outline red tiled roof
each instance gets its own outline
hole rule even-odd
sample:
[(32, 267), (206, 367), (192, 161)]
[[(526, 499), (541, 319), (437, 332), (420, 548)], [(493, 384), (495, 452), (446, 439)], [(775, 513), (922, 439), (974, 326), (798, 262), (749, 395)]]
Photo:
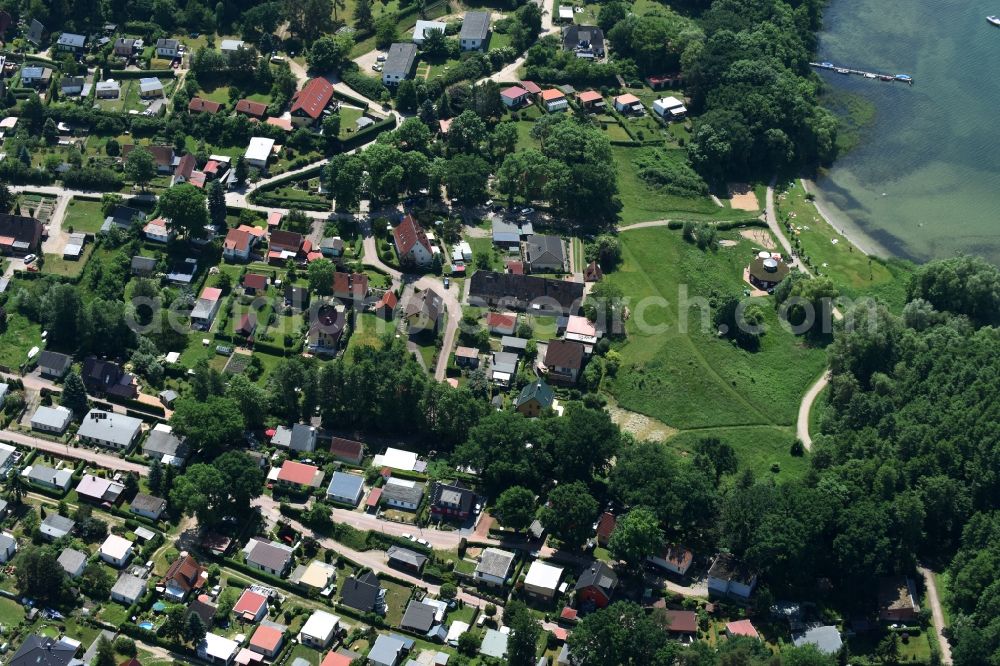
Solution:
[(598, 101), (602, 99), (601, 93), (594, 91), (585, 91), (578, 94), (578, 98), (580, 102), (587, 103)]
[(268, 283), (267, 281), (267, 277), (263, 275), (254, 273), (248, 273), (244, 275), (242, 282), (244, 286), (257, 290), (261, 290), (266, 289)]
[(261, 118), (266, 114), (267, 108), (266, 104), (245, 99), (242, 99), (237, 102), (235, 109), (236, 112), (255, 117)]
[(541, 92), (541, 89), (538, 85), (531, 81), (522, 81), (521, 85), (525, 90), (531, 94), (537, 94)]
[(374, 507), (378, 505), (381, 496), (382, 490), (381, 488), (374, 488), (370, 492), (366, 502), (366, 506), (370, 507)]
[(332, 437), (329, 451), (335, 455), (340, 455), (345, 457), (354, 458), (360, 457), (363, 453), (363, 444), (357, 441), (336, 437)]
[(605, 512), (601, 515), (596, 532), (598, 536), (605, 538), (610, 537), (616, 526), (616, 519), (614, 515), (609, 512)]
[(213, 287), (206, 287), (201, 293), (200, 299), (201, 298), (214, 301), (220, 300), (221, 296), (221, 289)]
[(247, 312), (241, 317), (240, 322), (236, 330), (237, 332), (247, 336), (252, 335), (256, 327), (256, 320), (251, 318), (251, 313)]
[(501, 92), (501, 96), (510, 99), (516, 99), (528, 94), (528, 91), (521, 87), (517, 86), (513, 86), (506, 89)]
[(283, 632), (275, 627), (261, 624), (255, 631), (250, 641), (250, 646), (257, 647), (268, 653), (273, 652), (279, 645), (283, 637)]
[(218, 113), (222, 109), (222, 104), (220, 103), (198, 97), (195, 97), (190, 100), (188, 108), (189, 111), (199, 113), (204, 112), (212, 114)]
[(500, 327), (507, 328), (513, 328), (516, 324), (516, 316), (508, 315), (502, 313), (490, 312), (486, 316), (487, 327), (492, 329)]
[(316, 466), (292, 461), (285, 461), (278, 473), (278, 480), (301, 485), (311, 485), (318, 469)]
[(188, 153), (181, 157), (176, 168), (173, 175), (187, 179), (189, 179), (197, 163), (195, 155)]
[(561, 619), (569, 621), (573, 621), (577, 620), (578, 616), (578, 611), (572, 607), (566, 606), (562, 611), (560, 615)]
[(282, 118), (270, 117), (265, 121), (266, 123), (280, 128), (286, 131), (291, 131), (293, 127), (290, 121)]
[(517, 275), (524, 275), (524, 266), (523, 262), (514, 260), (509, 260), (506, 264), (507, 269), (509, 273)]
[(349, 656), (335, 652), (331, 650), (324, 658), (319, 666), (351, 666), (353, 659)]
[(205, 580), (200, 577), (204, 569), (192, 556), (188, 555), (174, 561), (165, 576), (164, 581), (172, 581), (179, 587), (189, 592), (193, 588), (199, 588), (203, 586)]
[(332, 98), (334, 89), (332, 84), (322, 78), (313, 78), (304, 87), (293, 96), (293, 102), (290, 111), (293, 115), (299, 112), (317, 120)]
[(240, 597), (236, 604), (233, 608), (233, 612), (239, 615), (243, 615), (248, 614), (252, 616), (256, 616), (260, 609), (267, 601), (266, 597), (250, 590), (245, 590)]
[(242, 224), (236, 229), (247, 233), (257, 238), (263, 238), (267, 232), (264, 228), (260, 227), (253, 226)]
[(199, 188), (204, 188), (206, 181), (206, 175), (203, 171), (193, 170), (187, 181), (192, 185)]
[(542, 91), (541, 96), (544, 101), (552, 101), (565, 98), (565, 95), (560, 90), (554, 89), (549, 89)]
[(252, 236), (247, 232), (240, 229), (230, 229), (227, 233), (224, 243), (224, 249), (242, 252), (248, 251)]
[(736, 636), (744, 636), (752, 638), (759, 638), (759, 634), (753, 625), (751, 621), (746, 619), (736, 621), (726, 624), (726, 630), (728, 634)]
[(398, 306), (398, 299), (395, 293), (391, 291), (385, 292), (376, 305), (376, 309), (380, 309), (384, 307), (388, 307), (394, 309)]
[(207, 174), (217, 174), (219, 170), (220, 166), (220, 162), (213, 160), (208, 160), (202, 170), (204, 172)]
[(273, 230), (270, 236), (270, 250), (287, 250), (297, 252), (303, 247), (303, 240), (300, 234), (293, 232), (281, 230)]
[(637, 103), (641, 101), (639, 98), (632, 94), (626, 93), (615, 98), (615, 102), (624, 105), (631, 105)]
[(674, 610), (665, 610), (666, 616), (668, 623), (668, 632), (696, 634), (698, 625), (697, 615), (694, 611)]
[(393, 231), (395, 242), (398, 250), (401, 255), (408, 255), (417, 244), (421, 245), (426, 249), (428, 253), (432, 252), (430, 244), (425, 232), (412, 215), (406, 215)]
[(439, 123), (439, 130), (441, 134), (447, 134), (454, 119), (442, 119), (438, 121)]
[(280, 224), (283, 218), (283, 214), (279, 211), (271, 211), (268, 215), (267, 222), (268, 226), (276, 226)]

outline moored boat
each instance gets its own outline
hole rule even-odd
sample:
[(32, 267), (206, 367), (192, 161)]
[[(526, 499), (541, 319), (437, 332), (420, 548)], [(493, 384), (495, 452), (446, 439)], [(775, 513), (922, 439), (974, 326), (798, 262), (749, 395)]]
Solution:
[(898, 81), (907, 83), (912, 84), (913, 80), (911, 76), (904, 74), (897, 74), (894, 78)]
[(835, 71), (839, 74), (847, 75), (850, 74), (850, 70), (846, 68), (836, 68), (837, 69)]
[(986, 20), (991, 24), (995, 26), (1000, 27), (1000, 17), (993, 15), (986, 17)]

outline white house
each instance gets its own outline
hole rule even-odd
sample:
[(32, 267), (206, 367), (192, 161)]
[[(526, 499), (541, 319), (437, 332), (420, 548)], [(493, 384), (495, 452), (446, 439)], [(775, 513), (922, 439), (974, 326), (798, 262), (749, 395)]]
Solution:
[(122, 450), (129, 448), (138, 438), (141, 432), (142, 421), (136, 418), (96, 409), (92, 409), (83, 419), (77, 433), (81, 442)]
[(232, 53), (244, 48), (245, 43), (241, 40), (229, 39), (223, 39), (220, 44), (220, 51), (224, 53)]
[(94, 86), (95, 92), (95, 96), (99, 99), (117, 99), (120, 95), (121, 90), (120, 85), (117, 81), (113, 80), (98, 81)]
[(31, 417), (31, 425), (32, 429), (50, 433), (62, 434), (68, 426), (73, 416), (72, 411), (63, 406), (39, 406)]
[(467, 12), (464, 17), (461, 29), (459, 33), (459, 40), (461, 51), (480, 50), (486, 45), (489, 34), (489, 24), (490, 16), (488, 12)]
[(165, 218), (159, 217), (150, 221), (144, 226), (143, 231), (144, 236), (149, 240), (154, 242), (167, 243), (173, 238), (174, 234), (170, 228), (168, 222)]
[(111, 590), (111, 599), (126, 606), (130, 606), (140, 599), (146, 591), (146, 581), (143, 579), (128, 573), (122, 573)]
[(568, 107), (568, 100), (563, 92), (557, 89), (547, 89), (542, 91), (541, 96), (542, 101), (547, 111), (550, 112), (565, 111)]
[(364, 478), (355, 474), (350, 474), (338, 471), (334, 473), (326, 492), (328, 499), (335, 502), (355, 506), (359, 503), (364, 491)]
[(145, 98), (164, 97), (164, 88), (162, 82), (156, 77), (139, 78), (140, 97)]
[(159, 38), (156, 43), (156, 53), (158, 57), (173, 59), (180, 53), (180, 44), (178, 40), (174, 39)]
[(757, 576), (731, 554), (727, 553), (720, 553), (716, 558), (709, 571), (707, 582), (710, 595), (714, 594), (726, 597), (733, 597), (744, 600), (749, 599), (757, 582)]
[(228, 666), (233, 660), (239, 648), (240, 644), (236, 641), (211, 633), (207, 633), (198, 646), (197, 651), (199, 658), (214, 664), (222, 664)]
[(474, 573), (474, 580), (478, 583), (494, 586), (503, 586), (512, 569), (515, 558), (513, 553), (494, 548), (487, 548), (481, 553), (479, 562)]
[(524, 590), (529, 594), (545, 600), (551, 600), (557, 591), (563, 572), (562, 568), (550, 565), (537, 560), (532, 563), (524, 580)]
[(640, 113), (644, 110), (641, 101), (638, 97), (630, 93), (626, 93), (615, 97), (613, 101), (615, 109), (621, 113)]
[(302, 644), (321, 650), (326, 648), (339, 629), (340, 618), (336, 616), (321, 610), (315, 610), (302, 628), (298, 636)]
[(407, 214), (394, 229), (393, 233), (396, 249), (401, 263), (422, 267), (430, 266), (433, 260), (433, 249), (425, 231), (412, 215)]
[(682, 101), (672, 96), (668, 96), (654, 101), (652, 106), (655, 113), (665, 119), (679, 119), (685, 117), (687, 111), (685, 106)]
[(61, 553), (57, 561), (58, 563), (71, 578), (76, 578), (81, 574), (86, 566), (88, 554), (71, 548), (66, 548)]
[(394, 478), (389, 478), (382, 488), (381, 501), (391, 507), (411, 511), (415, 511), (419, 506), (424, 494), (424, 486), (414, 481)]
[(99, 550), (100, 558), (111, 565), (119, 568), (125, 565), (132, 555), (133, 543), (117, 535), (111, 534), (106, 539)]
[(262, 170), (266, 169), (268, 161), (272, 153), (275, 143), (274, 139), (263, 137), (252, 137), (245, 153), (244, 158), (248, 165)]
[(680, 576), (686, 575), (693, 561), (693, 555), (692, 551), (681, 546), (673, 545), (666, 545), (660, 553), (647, 558), (647, 561), (665, 570)]
[(412, 40), (414, 44), (422, 45), (428, 34), (433, 31), (439, 31), (443, 35), (447, 27), (445, 23), (437, 21), (417, 20), (412, 36)]

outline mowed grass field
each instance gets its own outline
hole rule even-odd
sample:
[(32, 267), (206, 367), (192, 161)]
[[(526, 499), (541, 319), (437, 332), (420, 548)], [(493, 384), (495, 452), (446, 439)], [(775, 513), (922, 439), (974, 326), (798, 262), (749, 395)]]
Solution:
[[(713, 295), (743, 294), (742, 271), (751, 258), (752, 244), (733, 231), (719, 235), (738, 242), (736, 246), (704, 252), (682, 240), (681, 233), (660, 226), (621, 233), (624, 261), (619, 270), (605, 277), (627, 294), (632, 315), (627, 323), (628, 340), (619, 346), (623, 359), (619, 373), (607, 386), (621, 407), (650, 416), (682, 431), (727, 426), (791, 426), (795, 421), (801, 396), (826, 366), (826, 353), (783, 329), (769, 299), (759, 299), (767, 318), (767, 331), (758, 350), (752, 353), (716, 336), (708, 302)], [(688, 305), (679, 305), (685, 289)]]

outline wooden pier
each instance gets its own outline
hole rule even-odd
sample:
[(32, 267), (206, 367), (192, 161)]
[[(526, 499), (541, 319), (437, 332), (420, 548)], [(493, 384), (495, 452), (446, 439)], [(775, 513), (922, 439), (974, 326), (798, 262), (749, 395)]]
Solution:
[(905, 83), (909, 85), (913, 85), (913, 78), (908, 75), (902, 74), (890, 74), (882, 72), (877, 72), (869, 71), (848, 67), (839, 66), (829, 62), (810, 62), (809, 65), (815, 68), (834, 72), (845, 75), (857, 75), (870, 80), (879, 80), (885, 82), (894, 82)]

